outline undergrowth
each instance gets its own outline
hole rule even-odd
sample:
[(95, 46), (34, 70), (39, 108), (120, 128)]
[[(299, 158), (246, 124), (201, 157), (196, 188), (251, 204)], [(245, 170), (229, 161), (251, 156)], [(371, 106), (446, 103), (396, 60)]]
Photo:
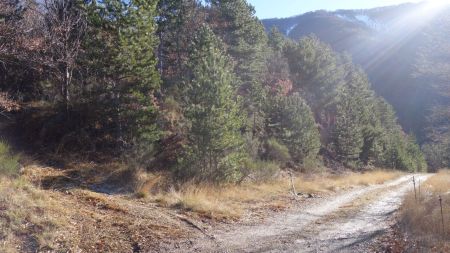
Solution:
[(0, 140), (0, 176), (5, 176), (9, 177), (18, 175), (19, 169), (19, 157), (20, 156), (11, 154), (10, 148), (8, 144), (4, 141)]
[[(433, 249), (434, 252), (449, 252), (450, 248), (450, 170), (443, 170), (430, 178), (421, 185), (419, 194), (419, 187), (416, 188), (416, 195), (411, 187), (411, 191), (407, 196), (401, 208), (400, 219), (402, 229), (414, 240), (415, 248), (419, 251)], [(439, 198), (440, 196), (442, 200), (442, 216)]]

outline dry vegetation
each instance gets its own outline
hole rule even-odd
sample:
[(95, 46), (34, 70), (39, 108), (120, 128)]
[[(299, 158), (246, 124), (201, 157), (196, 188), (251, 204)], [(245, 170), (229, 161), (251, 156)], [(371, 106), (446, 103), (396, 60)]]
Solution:
[[(64, 172), (51, 168), (35, 166), (26, 166), (24, 175), (17, 177), (10, 177), (0, 176), (0, 252), (34, 253), (39, 252), (152, 252), (173, 241), (180, 240), (190, 233), (187, 226), (175, 216), (175, 212), (148, 203), (144, 203), (133, 198), (128, 195), (111, 195), (94, 192), (81, 185), (72, 184), (68, 176), (63, 176)], [(51, 174), (59, 172), (62, 178), (68, 178), (66, 188), (62, 188), (63, 182), (57, 182), (54, 188), (44, 188), (36, 186), (28, 181), (38, 182), (29, 177), (31, 173), (45, 181), (45, 175), (53, 179), (58, 178)]]
[[(142, 182), (136, 194), (122, 193), (106, 194), (94, 192), (91, 186), (112, 183), (122, 185), (117, 180), (126, 181), (130, 179), (113, 163), (98, 167), (94, 163), (68, 164), (62, 169), (38, 166), (32, 161), (28, 161), (20, 176), (2, 176), (0, 180), (0, 252), (128, 252), (135, 250), (146, 252), (163, 248), (202, 231), (191, 223), (199, 223), (201, 227), (215, 221), (232, 221), (251, 214), (253, 218), (264, 217), (268, 210), (278, 211), (287, 208), (292, 201), (290, 179), (286, 174), (280, 179), (258, 184), (248, 182), (238, 186), (234, 185), (222, 186), (185, 184), (176, 189), (171, 187), (172, 183), (167, 175), (143, 173), (137, 175), (138, 181)], [(350, 173), (339, 176), (329, 174), (297, 175), (294, 180), (297, 192), (307, 194), (326, 194), (350, 187), (380, 183), (397, 177), (401, 173), (384, 171), (372, 171), (364, 174)], [(207, 218), (203, 223), (196, 219), (199, 218)]]
[(33, 252), (44, 251), (52, 248), (53, 241), (54, 237), (53, 233), (57, 227), (62, 225), (59, 220), (54, 217), (50, 217), (48, 214), (49, 209), (53, 209), (57, 208), (57, 204), (45, 195), (43, 190), (38, 190), (23, 179), (19, 178), (15, 179), (0, 178), (0, 252)]
[[(172, 185), (176, 185), (168, 174), (131, 173), (119, 163), (74, 163), (62, 162), (60, 168), (39, 166), (32, 158), (24, 156), (13, 156), (4, 142), (0, 142), (1, 146), (0, 183), (0, 252), (120, 252), (161, 250), (166, 246), (203, 231), (202, 225), (191, 225), (196, 223), (205, 224), (195, 218), (210, 218), (209, 222), (238, 220), (244, 215), (266, 216), (267, 210), (277, 211), (287, 208), (292, 201), (290, 177), (286, 174), (280, 175), (278, 180), (255, 183), (247, 182), (240, 185), (206, 185), (184, 184), (175, 189)], [(350, 173), (337, 176), (325, 173), (309, 174), (299, 174), (294, 177), (295, 189), (306, 197), (310, 194), (326, 194), (350, 187), (382, 183), (399, 176), (400, 172), (384, 171), (373, 171), (362, 174)], [(136, 194), (132, 194), (129, 190), (137, 188)], [(20, 171), (19, 159), (24, 166)], [(107, 188), (113, 184), (116, 188)], [(111, 194), (95, 192), (104, 191)]]
[[(412, 247), (414, 252), (430, 251), (437, 252), (450, 252), (450, 170), (443, 170), (429, 179), (421, 185), (421, 192), (416, 202), (414, 192), (411, 192), (407, 197), (401, 208), (401, 227), (404, 231), (407, 237), (413, 241), (407, 247)], [(444, 226), (443, 226), (440, 206), (439, 201), (439, 195), (442, 199)]]
[[(247, 210), (257, 207), (260, 203), (265, 203), (265, 206), (275, 210), (287, 208), (289, 197), (292, 187), (290, 182), (290, 178), (286, 176), (281, 179), (263, 183), (246, 183), (238, 186), (186, 185), (177, 190), (173, 189), (167, 192), (161, 192), (148, 196), (148, 199), (159, 202), (162, 206), (180, 208), (188, 211), (192, 211), (206, 217), (219, 220), (230, 219), (232, 220), (240, 218)], [(294, 180), (296, 191), (306, 196), (314, 194), (328, 193), (357, 186), (363, 186), (382, 183), (400, 176), (400, 172), (378, 170), (361, 174), (359, 173), (350, 173), (343, 175), (331, 175), (327, 174), (317, 175), (298, 175)], [(150, 188), (147, 183), (143, 185), (148, 185), (139, 192), (139, 196), (146, 196)], [(155, 184), (157, 180), (154, 176), (150, 181)]]

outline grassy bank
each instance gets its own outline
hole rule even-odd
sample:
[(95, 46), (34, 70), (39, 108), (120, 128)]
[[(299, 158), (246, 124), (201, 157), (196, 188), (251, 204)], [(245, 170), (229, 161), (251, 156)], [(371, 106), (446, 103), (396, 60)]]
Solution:
[[(282, 209), (286, 208), (290, 199), (292, 199), (292, 187), (290, 178), (286, 176), (281, 179), (263, 183), (248, 183), (241, 185), (218, 186), (210, 185), (185, 185), (179, 191), (173, 190), (166, 192), (162, 192), (150, 195), (148, 199), (158, 202), (164, 206), (178, 208), (194, 212), (206, 217), (220, 220), (225, 219), (238, 219), (247, 211), (259, 206), (263, 203), (267, 207), (273, 209)], [(298, 175), (293, 179), (296, 191), (305, 195), (313, 194), (328, 193), (357, 186), (365, 186), (375, 184), (380, 184), (397, 177), (402, 174), (398, 172), (378, 170), (365, 173), (348, 173), (344, 175), (332, 175), (328, 174), (308, 175)]]
[(36, 188), (21, 178), (13, 178), (0, 177), (0, 252), (26, 252), (30, 251), (37, 252), (45, 251), (51, 249), (54, 242), (54, 231), (60, 225), (58, 220), (48, 216), (49, 209), (57, 208), (57, 204), (46, 196), (45, 192)]
[[(450, 252), (450, 170), (443, 170), (430, 178), (421, 185), (421, 191), (417, 201), (416, 200), (414, 192), (410, 192), (407, 197), (401, 208), (401, 227), (403, 231), (413, 242), (408, 244), (414, 245), (414, 248), (420, 252), (421, 250), (437, 252)], [(442, 217), (439, 196), (442, 200)]]

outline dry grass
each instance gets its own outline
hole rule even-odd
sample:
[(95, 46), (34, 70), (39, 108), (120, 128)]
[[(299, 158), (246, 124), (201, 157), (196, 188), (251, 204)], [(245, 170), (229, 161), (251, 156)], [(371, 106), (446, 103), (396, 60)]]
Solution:
[(12, 179), (0, 177), (0, 252), (33, 252), (44, 251), (52, 249), (53, 237), (53, 232), (60, 222), (48, 216), (46, 210), (55, 205), (52, 201), (46, 197), (43, 191), (37, 189), (22, 178)]
[[(241, 185), (216, 186), (210, 185), (184, 185), (179, 192), (173, 189), (167, 192), (162, 192), (148, 196), (149, 198), (165, 206), (179, 208), (197, 213), (203, 216), (214, 219), (223, 220), (229, 219), (234, 220), (240, 218), (247, 210), (264, 203), (277, 209), (281, 209), (287, 207), (288, 203), (280, 203), (280, 198), (285, 197), (289, 197), (291, 190), (291, 186), (289, 177), (284, 177), (270, 182), (260, 183), (248, 183)], [(358, 173), (351, 173), (339, 176), (335, 176), (327, 174), (317, 175), (299, 175), (295, 178), (294, 182), (297, 192), (313, 194), (331, 192), (357, 186), (364, 186), (372, 184), (380, 184), (384, 182), (396, 178), (402, 174), (398, 172), (386, 171), (379, 170), (362, 174)], [(151, 185), (156, 185), (155, 180), (151, 180)]]
[(116, 203), (109, 199), (103, 194), (93, 192), (86, 190), (75, 190), (71, 192), (79, 199), (86, 202), (94, 207), (95, 207), (102, 210), (109, 210), (124, 213), (122, 214), (127, 214), (128, 210), (125, 208)]
[[(257, 214), (266, 212), (267, 208), (278, 210), (287, 207), (292, 198), (290, 180), (287, 175), (271, 182), (259, 183), (248, 183), (238, 186), (233, 185), (223, 186), (185, 184), (179, 191), (170, 189), (171, 182), (168, 175), (139, 173), (136, 176), (139, 189), (137, 196), (144, 198), (139, 200), (128, 195), (110, 195), (92, 192), (73, 183), (75, 179), (89, 177), (97, 167), (87, 164), (79, 167), (79, 172), (71, 168), (66, 171), (32, 165), (26, 167), (22, 176), (14, 179), (8, 178), (0, 178), (0, 252), (131, 252), (137, 243), (145, 253), (156, 251), (159, 242), (163, 244), (180, 238), (188, 234), (184, 223), (177, 219), (178, 209), (191, 210), (190, 214), (220, 220), (235, 220), (252, 211)], [(328, 174), (316, 175), (297, 175), (295, 181), (297, 191), (305, 193), (329, 192), (353, 186), (381, 183), (400, 174), (395, 172), (381, 172), (376, 171), (365, 174), (350, 174), (339, 176), (333, 176)], [(58, 187), (38, 188), (27, 182), (31, 181), (43, 186), (47, 181), (51, 185), (61, 179), (66, 179), (76, 187), (69, 189)], [(147, 201), (156, 202), (171, 209), (156, 208), (152, 205), (148, 205)], [(112, 166), (105, 174), (110, 178), (118, 166)], [(103, 181), (95, 178), (94, 183)]]
[(403, 173), (395, 171), (379, 170), (372, 171), (363, 173), (348, 173), (344, 175), (328, 175), (324, 176), (318, 175), (313, 175), (310, 179), (303, 177), (297, 178), (295, 185), (298, 191), (306, 193), (318, 193), (332, 191), (336, 191), (342, 189), (346, 189), (357, 186), (366, 186), (370, 185), (381, 184), (389, 180), (399, 177)]
[[(413, 191), (408, 195), (401, 209), (401, 223), (402, 227), (416, 242), (418, 248), (429, 249), (434, 248), (436, 252), (448, 252), (450, 249), (450, 170), (443, 170), (430, 178), (421, 185), (421, 193), (417, 202)], [(439, 201), (439, 195), (442, 199), (444, 220), (444, 228), (442, 225), (442, 219)]]
[(192, 211), (209, 218), (222, 220), (231, 219), (236, 219), (240, 218), (244, 211), (244, 203), (249, 203), (258, 201), (267, 200), (275, 196), (280, 195), (288, 191), (288, 185), (280, 181), (276, 182), (260, 184), (249, 184), (238, 186), (223, 186), (201, 185), (203, 186), (188, 185), (184, 186), (182, 191), (171, 190), (167, 193), (162, 193), (152, 196), (153, 199), (165, 206), (181, 208), (182, 209)]

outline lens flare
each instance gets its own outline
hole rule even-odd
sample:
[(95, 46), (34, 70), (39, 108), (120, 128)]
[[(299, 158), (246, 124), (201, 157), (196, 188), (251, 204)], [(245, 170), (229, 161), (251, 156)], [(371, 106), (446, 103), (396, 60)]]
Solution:
[(423, 9), (423, 12), (425, 13), (429, 12), (428, 13), (432, 15), (436, 12), (441, 10), (445, 7), (449, 5), (450, 1), (448, 0), (430, 0), (424, 2), (426, 3)]

